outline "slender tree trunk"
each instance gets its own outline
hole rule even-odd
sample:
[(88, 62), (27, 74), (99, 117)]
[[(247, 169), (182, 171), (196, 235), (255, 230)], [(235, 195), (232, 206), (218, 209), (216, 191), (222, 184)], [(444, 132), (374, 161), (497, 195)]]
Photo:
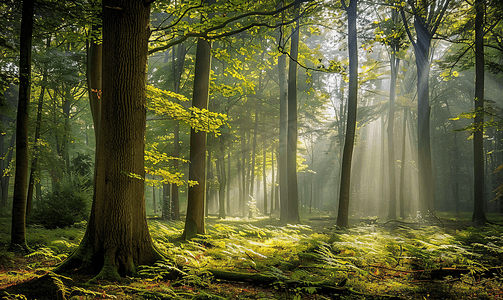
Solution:
[(271, 216), (273, 212), (275, 209), (275, 205), (274, 207), (275, 201), (275, 196), (276, 198), (275, 191), (275, 187), (276, 183), (275, 180), (275, 176), (274, 171), (275, 173), (274, 162), (274, 156), (275, 150), (274, 152), (274, 147), (272, 147), (271, 152), (271, 190), (270, 195), (271, 193), (271, 197), (270, 204), (271, 202), (270, 209), (270, 214)]
[[(288, 122), (288, 108), (286, 66), (286, 54), (281, 54), (278, 58), (279, 89), (280, 95), (279, 94), (280, 109), (279, 136), (278, 172), (279, 190), (280, 219), (283, 223), (287, 221), (288, 205), (288, 186), (287, 163), (287, 144)], [(284, 48), (284, 45), (281, 40), (281, 29), (278, 32), (278, 39), (279, 47)], [(283, 1), (278, 1), (277, 10), (283, 6)]]
[(32, 42), (33, 22), (34, 0), (23, 0), (20, 42), (19, 93), (19, 98), (16, 125), (16, 149), (15, 178), (13, 199), (12, 212), (11, 237), (11, 248), (18, 250), (25, 251), (28, 249), (26, 242), (26, 208), (28, 173), (28, 133), (29, 109), (31, 82), (31, 50)]
[[(2, 205), (6, 207), (8, 200), (8, 196), (10, 176), (8, 176), (4, 175), (5, 169), (8, 168), (13, 157), (14, 149), (16, 142), (16, 135), (14, 131), (10, 139), (9, 146), (7, 150), (8, 153), (3, 154), (2, 157), (8, 156), (7, 157), (1, 160), (1, 167), (0, 169), (2, 173), (1, 180), (0, 179), (2, 192), (1, 193), (2, 200)], [(0, 149), (4, 150), (4, 148), (3, 144)]]
[[(98, 152), (99, 139), (99, 135), (101, 124), (101, 105), (102, 83), (103, 62), (102, 43), (97, 42), (99, 41), (92, 40), (89, 47), (87, 55), (88, 59), (88, 73), (87, 71), (90, 106), (93, 119), (94, 128), (95, 136), (96, 148), (95, 152)], [(97, 28), (93, 28), (94, 30), (98, 30)]]
[(214, 189), (212, 182), (214, 179), (213, 170), (212, 166), (213, 166), (211, 149), (210, 148), (208, 152), (207, 150), (206, 169), (207, 170), (206, 177), (206, 189), (205, 214), (206, 218), (209, 214), (209, 207), (212, 203), (214, 199), (213, 198), (213, 187)]
[[(206, 132), (200, 131), (196, 133), (194, 129), (191, 129), (190, 140), (190, 149), (189, 180), (198, 181), (198, 185), (189, 186), (188, 191), (188, 198), (186, 222), (182, 236), (183, 239), (190, 239), (196, 236), (196, 234), (205, 234), (204, 218), (205, 206), (205, 198), (206, 172), (205, 168), (206, 150)], [(202, 109), (208, 109), (211, 59), (211, 46), (209, 41), (200, 38), (197, 43), (195, 71), (193, 94), (192, 106)], [(214, 0), (207, 0), (208, 5), (214, 4)]]
[(408, 108), (404, 108), (403, 113), (403, 123), (402, 130), (403, 134), (402, 143), (401, 164), (400, 181), (400, 216), (403, 221), (405, 218), (405, 195), (404, 191), (405, 185), (405, 179), (406, 157), (406, 134), (407, 128), (406, 123), (407, 125)]
[(474, 204), (473, 221), (484, 225), (486, 220), (484, 207), (485, 195), (484, 190), (485, 186), (484, 173), (484, 149), (483, 142), (484, 102), (484, 69), (485, 65), (484, 58), (484, 45), (483, 43), (484, 29), (483, 25), (484, 21), (484, 11), (485, 9), (484, 0), (475, 0), (476, 17), (475, 22), (475, 69), (476, 73), (475, 78), (475, 116), (474, 125), (475, 127), (473, 143), (474, 155)]
[(162, 218), (165, 220), (171, 220), (173, 217), (171, 212), (172, 210), (170, 200), (170, 190), (171, 184), (169, 184), (163, 183), (163, 187), (162, 210)]
[[(179, 188), (177, 184), (171, 184), (171, 215), (173, 220), (180, 220)], [(174, 144), (173, 157), (178, 158), (179, 156), (180, 143), (179, 140), (179, 121), (175, 121), (173, 129), (174, 133)], [(177, 158), (173, 162), (173, 166), (177, 171), (179, 164)]]
[[(154, 184), (152, 187), (152, 200), (153, 210), (154, 216), (157, 212), (157, 211), (156, 194), (155, 196), (156, 189)], [(155, 176), (152, 176), (152, 180), (155, 180)]]
[(358, 76), (358, 58), (357, 47), (356, 22), (357, 0), (351, 0), (349, 5), (346, 10), (348, 17), (348, 40), (349, 62), (349, 83), (348, 110), (346, 135), (343, 153), (342, 162), (341, 180), (339, 200), (339, 206), (337, 222), (338, 226), (345, 228), (349, 226), (348, 214), (349, 216), (351, 166), (356, 130), (357, 100)]
[[(427, 214), (428, 211), (434, 211), (434, 187), (431, 157), (430, 134), (430, 117), (429, 94), (429, 79), (430, 63), (429, 59), (430, 53), (431, 41), (446, 10), (451, 0), (446, 0), (441, 7), (433, 7), (436, 5), (430, 4), (426, 1), (419, 1), (413, 6), (414, 16), (414, 26), (417, 36), (415, 40), (410, 32), (404, 10), (400, 10), (407, 34), (413, 46), (416, 59), (417, 72), (418, 76), (417, 84), (418, 106), (418, 127), (417, 134), (418, 141), (417, 145), (418, 149), (418, 180), (420, 209), (423, 214)], [(408, 4), (414, 4), (413, 1)]]
[(154, 248), (147, 226), (144, 193), (144, 154), (146, 115), (145, 109), (146, 101), (145, 88), (148, 39), (150, 34), (148, 26), (150, 13), (150, 7), (141, 0), (122, 1), (114, 0), (104, 0), (103, 5), (103, 78), (102, 109), (101, 127), (100, 131), (95, 189), (95, 195), (86, 232), (77, 250), (61, 265), (55, 270), (58, 272), (74, 270), (78, 268), (80, 272), (99, 273), (95, 279), (107, 278), (117, 280), (122, 276), (134, 275), (137, 265), (154, 263), (160, 257)]
[[(267, 184), (266, 168), (267, 164), (266, 154), (266, 140), (264, 136), (263, 139), (263, 170), (262, 174), (263, 180), (263, 207), (263, 211), (264, 215), (267, 215), (268, 209)], [(265, 126), (265, 121), (266, 119), (264, 115), (264, 117), (264, 128)]]
[[(176, 56), (176, 62), (177, 63), (173, 62), (174, 82), (174, 93), (180, 93), (180, 89), (181, 77), (185, 59), (186, 51), (185, 45), (186, 44), (182, 43), (177, 46)], [(171, 187), (172, 217), (175, 220), (180, 220), (180, 216), (179, 191), (178, 185), (172, 183)], [(173, 128), (174, 140), (173, 157), (178, 158), (180, 150), (179, 131), (180, 133), (179, 125), (179, 121), (175, 119)], [(179, 164), (177, 158), (173, 162), (173, 166), (177, 171)], [(174, 52), (173, 52), (173, 58), (175, 61)]]
[(242, 155), (241, 166), (241, 178), (242, 192), (242, 196), (240, 199), (240, 208), (241, 216), (245, 218), (246, 202), (247, 197), (248, 199), (247, 193), (246, 172), (246, 132), (243, 130), (241, 137), (241, 151)]
[(227, 165), (227, 171), (226, 190), (226, 211), (227, 215), (231, 215), (230, 197), (231, 179), (231, 143), (232, 141), (230, 137), (229, 140), (228, 146)]
[(219, 179), (219, 218), (226, 218), (225, 191), (227, 178), (226, 174), (225, 163), (225, 140), (224, 135), (219, 136), (220, 142), (220, 151), (218, 161), (218, 170), (217, 168)]
[(389, 206), (388, 219), (396, 219), (396, 182), (395, 169), (394, 146), (394, 123), (396, 84), (396, 82), (399, 64), (399, 59), (395, 57), (398, 50), (398, 46), (394, 45), (391, 50), (391, 57), (390, 61), (391, 65), (390, 96), (389, 102), (388, 131), (388, 150), (389, 184)]
[[(44, 68), (42, 79), (42, 83), (38, 101), (37, 110), (34, 141), (33, 154), (33, 158), (30, 169), (27, 197), (27, 205), (26, 216), (28, 217), (30, 213), (32, 208), (34, 188), (35, 177), (38, 163), (40, 158), (39, 150), (39, 146), (40, 132), (42, 120), (42, 109), (45, 92), (45, 88), (47, 83), (47, 68)], [(51, 40), (48, 36), (46, 44), (46, 49), (49, 49)], [(37, 175), (40, 176), (40, 174)]]
[(291, 37), (291, 49), (288, 76), (288, 120), (287, 143), (287, 152), (286, 150), (287, 164), (288, 192), (287, 216), (286, 223), (300, 223), (299, 206), (298, 185), (297, 172), (296, 168), (297, 164), (297, 126), (298, 128), (297, 119), (297, 66), (299, 39), (298, 3), (295, 6), (295, 11), (297, 22)]
[(249, 218), (252, 218), (253, 216), (252, 202), (256, 202), (257, 195), (254, 192), (255, 176), (255, 172), (256, 150), (257, 143), (258, 125), (258, 108), (259, 106), (257, 102), (255, 113), (254, 131), (253, 138), (252, 150), (251, 159), (251, 176), (250, 185), (251, 183), (249, 201), (250, 204), (248, 210), (249, 214)]

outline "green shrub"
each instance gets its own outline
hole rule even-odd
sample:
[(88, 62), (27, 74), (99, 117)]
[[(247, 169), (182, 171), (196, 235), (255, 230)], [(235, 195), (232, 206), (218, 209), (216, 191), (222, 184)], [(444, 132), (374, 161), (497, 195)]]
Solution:
[(82, 221), (87, 221), (91, 202), (91, 188), (82, 188), (82, 186), (70, 184), (63, 184), (60, 188), (50, 193), (46, 193), (36, 207), (30, 217), (30, 223), (36, 223), (48, 229), (61, 228), (69, 226)]

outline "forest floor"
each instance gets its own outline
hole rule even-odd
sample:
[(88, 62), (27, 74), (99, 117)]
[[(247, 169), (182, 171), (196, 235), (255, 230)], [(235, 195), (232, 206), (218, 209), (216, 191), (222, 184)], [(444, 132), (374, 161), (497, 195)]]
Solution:
[[(228, 218), (221, 220), (209, 217), (207, 221), (207, 234), (187, 242), (176, 241), (183, 231), (183, 221), (162, 221), (151, 217), (149, 224), (152, 236), (158, 248), (168, 254), (169, 259), (150, 266), (140, 266), (136, 277), (125, 278), (122, 282), (102, 282), (87, 284), (91, 277), (70, 275), (64, 276), (52, 273), (51, 269), (76, 248), (84, 232), (85, 223), (77, 224), (70, 228), (48, 230), (32, 224), (27, 228), (27, 242), (34, 252), (23, 257), (7, 251), (9, 236), (9, 219), (0, 217), (0, 299), (296, 299), (503, 299), (503, 226), (494, 224), (478, 227), (469, 221), (471, 216), (467, 213), (458, 216), (448, 213), (438, 213), (436, 217), (428, 220), (390, 221), (386, 222), (370, 219), (352, 219), (351, 229), (343, 230), (336, 227), (334, 218), (320, 214), (305, 216), (301, 225), (281, 226), (278, 220), (267, 217), (251, 219)], [(488, 219), (503, 224), (503, 216), (488, 214)]]

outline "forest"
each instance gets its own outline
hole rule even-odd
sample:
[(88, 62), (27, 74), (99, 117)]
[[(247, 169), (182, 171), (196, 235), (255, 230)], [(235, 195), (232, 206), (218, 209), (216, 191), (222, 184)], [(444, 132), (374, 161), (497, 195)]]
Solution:
[(0, 0), (0, 299), (217, 299), (503, 299), (503, 21), (503, 3), (499, 0), (277, 0), (273, 1), (211, 0)]

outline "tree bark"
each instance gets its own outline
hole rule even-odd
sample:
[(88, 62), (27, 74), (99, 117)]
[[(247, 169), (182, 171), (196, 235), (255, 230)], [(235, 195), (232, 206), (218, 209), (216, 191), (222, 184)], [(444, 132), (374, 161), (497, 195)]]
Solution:
[(169, 184), (163, 183), (163, 189), (162, 208), (162, 218), (166, 220), (170, 220), (173, 219), (172, 210), (172, 205), (170, 199), (170, 192), (171, 184)]
[(146, 217), (144, 193), (144, 155), (146, 116), (145, 108), (146, 104), (145, 83), (149, 30), (150, 7), (141, 0), (122, 1), (116, 0), (104, 0), (103, 5), (103, 77), (102, 110), (97, 159), (97, 167), (94, 199), (86, 232), (78, 248), (56, 271), (71, 271), (78, 267), (81, 272), (97, 274), (96, 279), (106, 278), (116, 280), (123, 276), (135, 274), (136, 266), (142, 264), (151, 264), (161, 257), (155, 249), (148, 230)]
[[(184, 43), (180, 43), (177, 48), (176, 58), (176, 62), (177, 63), (173, 62), (174, 70), (174, 93), (180, 93), (180, 89), (181, 77), (185, 59), (186, 51)], [(172, 190), (171, 194), (172, 212), (171, 212), (173, 220), (180, 220), (179, 195), (179, 190), (178, 185), (172, 183), (171, 190)], [(180, 150), (179, 131), (179, 121), (175, 119), (173, 130), (174, 136), (174, 140), (173, 157), (178, 158)], [(178, 169), (179, 162), (175, 159), (173, 163), (175, 170)]]
[(276, 196), (275, 192), (276, 188), (275, 176), (274, 171), (275, 173), (274, 162), (274, 154), (275, 152), (274, 147), (272, 147), (271, 152), (271, 197), (270, 204), (271, 202), (270, 209), (270, 216), (275, 211), (276, 207), (274, 206), (275, 202), (275, 198)]
[(11, 238), (11, 247), (23, 251), (29, 250), (26, 244), (26, 205), (29, 161), (28, 154), (28, 133), (29, 109), (31, 82), (31, 55), (33, 24), (34, 0), (23, 0), (20, 41), (19, 84), (19, 98), (16, 125), (16, 153), (15, 176), (12, 211)]
[(475, 21), (475, 69), (476, 73), (475, 78), (475, 112), (474, 127), (475, 127), (473, 143), (474, 155), (474, 210), (472, 218), (474, 222), (481, 224), (485, 224), (486, 219), (484, 207), (485, 196), (484, 163), (483, 129), (484, 115), (484, 69), (485, 65), (484, 60), (484, 46), (483, 42), (484, 30), (483, 26), (484, 20), (484, 0), (476, 0), (475, 3), (476, 16)]
[[(349, 62), (349, 79), (347, 113), (347, 125), (345, 141), (342, 159), (341, 184), (340, 186), (339, 205), (337, 225), (344, 228), (349, 226), (348, 214), (349, 216), (350, 188), (351, 166), (356, 130), (357, 104), (358, 72), (358, 58), (357, 47), (356, 22), (357, 0), (351, 0), (346, 9), (348, 17), (348, 40)], [(343, 3), (345, 7), (344, 0)]]
[[(280, 219), (283, 223), (287, 221), (288, 203), (288, 193), (287, 156), (287, 144), (288, 122), (288, 108), (286, 66), (286, 54), (281, 54), (278, 58), (279, 89), (280, 94), (279, 97), (280, 111), (279, 134), (279, 143), (278, 166), (279, 195)], [(284, 46), (281, 40), (281, 29), (278, 32), (278, 46), (283, 50)], [(283, 6), (283, 1), (279, 1), (276, 8), (278, 9)]]
[(219, 218), (226, 218), (225, 192), (227, 177), (226, 178), (225, 159), (225, 139), (223, 134), (219, 137), (220, 143), (220, 150), (218, 160), (218, 168), (219, 190)]
[(286, 222), (289, 223), (300, 223), (298, 187), (297, 172), (297, 146), (298, 128), (297, 103), (297, 67), (299, 36), (299, 17), (298, 12), (299, 8), (298, 3), (295, 6), (295, 11), (297, 22), (291, 37), (291, 49), (288, 74), (288, 120), (287, 143), (286, 155), (287, 159), (287, 171), (288, 193), (287, 215)]
[(400, 216), (403, 221), (405, 218), (405, 195), (404, 191), (405, 185), (405, 179), (406, 157), (406, 138), (407, 124), (408, 108), (404, 108), (403, 113), (403, 122), (402, 131), (403, 135), (402, 140), (401, 165), (400, 176), (400, 197), (399, 195), (400, 203)]
[[(189, 180), (198, 181), (198, 185), (189, 186), (188, 191), (187, 215), (182, 239), (190, 239), (194, 237), (198, 234), (205, 234), (204, 218), (206, 174), (205, 160), (206, 158), (206, 132), (202, 131), (197, 132), (191, 128), (190, 141), (190, 149)], [(202, 109), (208, 109), (210, 76), (211, 56), (211, 46), (209, 41), (199, 38), (197, 42), (194, 84), (192, 106)], [(208, 5), (214, 4), (214, 0), (207, 0)]]
[[(393, 45), (391, 49), (391, 57), (390, 61), (391, 65), (390, 96), (389, 103), (388, 130), (388, 156), (389, 178), (389, 206), (388, 219), (396, 219), (396, 179), (395, 172), (394, 137), (395, 102), (396, 86), (396, 82), (399, 64), (399, 60), (396, 56), (396, 52), (399, 50), (397, 45)], [(396, 17), (392, 18), (396, 20)], [(397, 10), (393, 10), (394, 12)]]
[[(36, 172), (40, 157), (40, 153), (38, 151), (39, 146), (40, 132), (42, 120), (42, 108), (44, 100), (45, 90), (47, 82), (47, 69), (45, 66), (42, 77), (42, 82), (41, 89), (37, 106), (37, 111), (35, 129), (34, 143), (33, 152), (33, 159), (31, 163), (28, 185), (27, 198), (27, 203), (26, 216), (29, 216), (32, 208), (34, 189), (34, 185)], [(46, 44), (46, 49), (49, 49), (51, 39), (49, 35)], [(40, 176), (40, 174), (37, 175)]]
[[(264, 215), (267, 215), (268, 211), (268, 207), (267, 186), (267, 182), (266, 169), (267, 165), (266, 148), (267, 148), (266, 143), (266, 139), (264, 135), (263, 137), (263, 168), (262, 172), (263, 182), (263, 211)], [(266, 118), (264, 115), (264, 127), (266, 124)]]
[(417, 36), (415, 40), (410, 32), (403, 8), (400, 12), (408, 35), (413, 46), (416, 59), (417, 72), (418, 76), (417, 84), (418, 106), (418, 128), (417, 132), (418, 136), (418, 179), (420, 210), (425, 215), (429, 211), (434, 211), (434, 189), (431, 157), (430, 134), (430, 117), (429, 94), (429, 78), (430, 64), (429, 60), (430, 54), (431, 41), (446, 10), (451, 0), (446, 0), (438, 10), (434, 11), (435, 5), (429, 4), (425, 1), (421, 1), (412, 7), (414, 15), (414, 26)]
[(249, 218), (253, 218), (253, 211), (252, 207), (253, 203), (251, 202), (256, 202), (257, 195), (254, 193), (255, 185), (255, 172), (256, 150), (257, 143), (258, 125), (258, 108), (259, 106), (257, 102), (255, 111), (254, 132), (252, 146), (251, 162), (251, 166), (250, 193), (249, 198), (250, 196), (249, 203), (248, 211), (249, 213)]

